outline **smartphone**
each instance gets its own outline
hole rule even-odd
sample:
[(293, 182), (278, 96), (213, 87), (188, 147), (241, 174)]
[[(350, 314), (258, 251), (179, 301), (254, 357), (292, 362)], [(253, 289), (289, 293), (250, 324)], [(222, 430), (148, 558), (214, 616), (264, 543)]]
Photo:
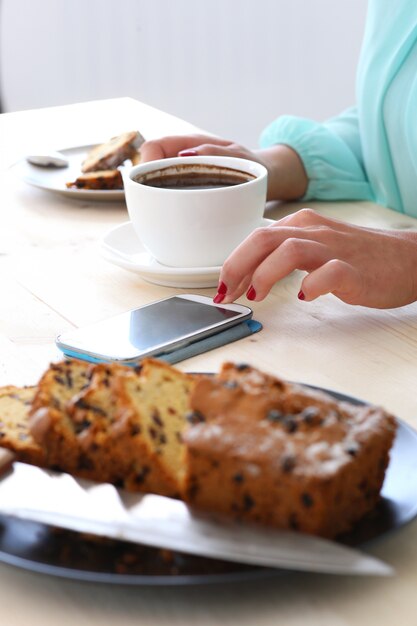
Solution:
[(211, 298), (199, 295), (181, 294), (154, 302), (85, 327), (62, 333), (56, 339), (57, 346), (65, 355), (95, 362), (116, 362), (121, 364), (132, 365), (147, 356), (160, 357), (202, 339), (215, 334), (251, 318), (253, 313), (250, 308), (239, 304), (215, 305)]

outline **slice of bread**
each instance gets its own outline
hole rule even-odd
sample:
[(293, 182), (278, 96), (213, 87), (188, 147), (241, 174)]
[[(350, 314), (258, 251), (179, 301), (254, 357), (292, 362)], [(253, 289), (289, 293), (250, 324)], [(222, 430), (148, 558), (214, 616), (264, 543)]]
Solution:
[(17, 460), (37, 465), (43, 465), (45, 460), (43, 452), (40, 446), (36, 443), (31, 434), (29, 428), (28, 417), (32, 402), (36, 392), (36, 387), (26, 387), (20, 388), (13, 386), (8, 386), (0, 389), (0, 446), (7, 448), (15, 452)]
[(85, 173), (103, 170), (110, 170), (115, 169), (123, 163), (124, 161), (133, 157), (144, 141), (144, 139), (138, 131), (130, 131), (114, 137), (107, 142), (94, 147), (88, 154), (82, 165), (82, 172)]

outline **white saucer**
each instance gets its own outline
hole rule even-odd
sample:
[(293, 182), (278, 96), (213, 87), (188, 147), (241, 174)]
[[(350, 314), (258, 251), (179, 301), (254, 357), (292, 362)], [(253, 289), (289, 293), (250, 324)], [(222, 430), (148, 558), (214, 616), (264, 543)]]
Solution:
[[(131, 222), (126, 222), (109, 231), (101, 241), (101, 251), (105, 259), (116, 265), (139, 274), (145, 280), (152, 283), (165, 286), (183, 288), (207, 288), (217, 286), (221, 266), (207, 267), (190, 267), (182, 268), (166, 266), (157, 261), (144, 249), (133, 228)], [(269, 226), (274, 221), (264, 218), (259, 226)]]

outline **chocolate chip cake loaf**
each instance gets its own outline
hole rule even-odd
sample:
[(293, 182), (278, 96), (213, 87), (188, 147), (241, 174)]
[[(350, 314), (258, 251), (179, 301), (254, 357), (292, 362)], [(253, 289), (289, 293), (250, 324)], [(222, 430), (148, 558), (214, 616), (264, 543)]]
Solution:
[(333, 537), (350, 529), (357, 520), (375, 507), (379, 497), (395, 432), (395, 420), (379, 408), (336, 401), (329, 395), (277, 379), (248, 366), (240, 366), (227, 363), (218, 376), (199, 380), (190, 399), (195, 424), (184, 433), (186, 475), (183, 498), (193, 506), (240, 519), (329, 537)]
[(271, 376), (247, 365), (225, 364), (216, 376), (197, 376), (184, 373), (161, 361), (146, 358), (137, 369), (114, 365), (96, 365), (74, 360), (50, 365), (36, 388), (7, 387), (0, 390), (0, 444), (16, 452), (19, 459), (100, 482), (110, 482), (131, 491), (140, 491), (181, 498), (194, 508), (236, 519), (332, 537), (347, 531), (378, 502), (396, 426), (394, 418), (377, 407), (340, 402), (330, 395)]

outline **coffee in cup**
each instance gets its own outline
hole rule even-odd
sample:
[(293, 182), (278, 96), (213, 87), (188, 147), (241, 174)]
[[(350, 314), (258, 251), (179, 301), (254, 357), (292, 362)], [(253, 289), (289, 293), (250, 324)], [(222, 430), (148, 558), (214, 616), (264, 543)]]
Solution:
[(255, 175), (234, 169), (207, 164), (192, 164), (186, 163), (175, 166), (169, 166), (137, 176), (134, 179), (137, 183), (153, 187), (168, 189), (213, 189), (231, 186), (248, 182), (255, 179)]
[(161, 263), (175, 267), (209, 267), (221, 265), (234, 248), (261, 223), (266, 201), (267, 171), (263, 165), (253, 161), (231, 157), (215, 156), (198, 156), (194, 157), (179, 157), (139, 164), (125, 174), (124, 183), (127, 207), (135, 232), (148, 252)]

